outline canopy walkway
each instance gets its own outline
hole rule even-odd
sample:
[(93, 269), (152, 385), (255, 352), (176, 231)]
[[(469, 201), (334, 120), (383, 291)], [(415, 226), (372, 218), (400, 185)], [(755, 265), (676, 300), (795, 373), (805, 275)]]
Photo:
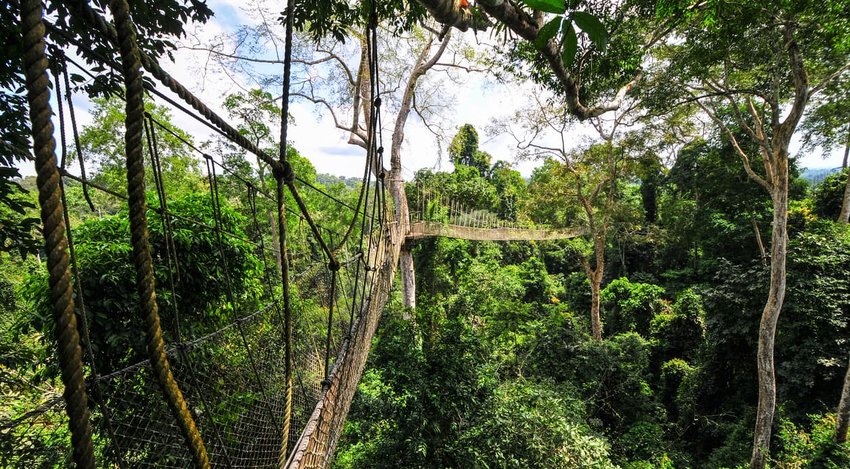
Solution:
[[(479, 241), (542, 241), (568, 239), (585, 235), (587, 230), (579, 228), (554, 228), (550, 226), (506, 219), (488, 210), (466, 204), (462, 200), (463, 194), (449, 194), (437, 187), (416, 183), (410, 192), (410, 226), (406, 236), (407, 240), (414, 241), (430, 237), (443, 237)], [(510, 204), (503, 202), (510, 209)]]
[(486, 227), (473, 227), (444, 223), (425, 221), (411, 223), (410, 229), (406, 237), (409, 240), (416, 240), (429, 237), (443, 237), (481, 241), (539, 241), (567, 239), (585, 235), (586, 231), (578, 229), (546, 229), (499, 227), (490, 228)]
[[(48, 272), (62, 389), (44, 392), (39, 402), (16, 418), (0, 415), (0, 467), (188, 467), (328, 467), (365, 365), (377, 325), (392, 286), (404, 239), (439, 236), (494, 240), (560, 239), (581, 234), (575, 231), (511, 225), (461, 210), (446, 212), (454, 217), (431, 221), (422, 215), (440, 210), (424, 203), (409, 233), (387, 205), (380, 128), (380, 93), (377, 66), (376, 25), (373, 18), (367, 37), (374, 91), (363, 180), (356, 204), (349, 204), (296, 175), (284, 156), (270, 155), (253, 144), (139, 49), (127, 1), (111, 1), (110, 17), (83, 0), (63, 0), (78, 27), (88, 27), (86, 34), (121, 51), (119, 60), (101, 55), (62, 22), (47, 22), (40, 0), (20, 0), (26, 75), (40, 203), (45, 231)], [(131, 244), (138, 303), (134, 316), (113, 327), (127, 327), (144, 337), (144, 346), (121, 352), (137, 360), (117, 365), (102, 358), (108, 345), (90, 331), (95, 321), (112, 317), (112, 311), (95, 313), (86, 308), (87, 292), (81, 285), (86, 272), (78, 266), (64, 187), (79, 184), (92, 211), (96, 209), (90, 191), (124, 206), (130, 223), (125, 242)], [(161, 165), (157, 139), (170, 129), (143, 111), (148, 95), (169, 103), (269, 165), (277, 186), (268, 191), (185, 140), (206, 162), (209, 217), (193, 218), (176, 212)], [(105, 87), (112, 96), (126, 101), (125, 146), (128, 172), (127, 187), (105, 187), (87, 178), (74, 115), (70, 69), (91, 77), (91, 82), (109, 83), (63, 53), (66, 44), (74, 45), (85, 61), (106, 67), (110, 76), (124, 80)], [(175, 248), (175, 232), (185, 230), (209, 234), (216, 252), (216, 268), (227, 293), (216, 300), (214, 310), (197, 311), (180, 301), (187, 253)], [(241, 294), (229, 275), (227, 239), (246, 244), (262, 262), (262, 287)], [(225, 226), (220, 186), (244, 199), (244, 216), (252, 226), (243, 233)], [(292, 27), (289, 13), (282, 114), (287, 116)], [(336, 206), (330, 213), (312, 214), (304, 200), (308, 195)], [(79, 170), (72, 171), (65, 131), (73, 131)], [(216, 317), (215, 322), (187, 327), (185, 314)], [(154, 250), (148, 228), (160, 225), (163, 238)], [(146, 186), (152, 180), (157, 202), (148, 208)], [(58, 118), (60, 156), (54, 136), (54, 116)], [(286, 142), (287, 120), (282, 118), (282, 141)], [(56, 113), (49, 98), (52, 87), (56, 97)]]

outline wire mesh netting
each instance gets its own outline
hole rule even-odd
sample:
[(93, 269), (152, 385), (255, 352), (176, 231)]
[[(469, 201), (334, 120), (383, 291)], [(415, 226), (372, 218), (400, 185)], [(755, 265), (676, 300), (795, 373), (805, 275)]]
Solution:
[[(229, 233), (219, 228), (218, 234), (251, 243), (262, 263), (262, 273), (257, 276), (262, 286), (249, 303), (260, 305), (258, 310), (243, 312), (240, 305), (221, 299), (219, 314), (234, 318), (212, 332), (201, 331), (178, 342), (179, 332), (165, 331), (172, 340), (167, 354), (175, 376), (204, 439), (212, 463), (217, 466), (238, 467), (269, 467), (278, 465), (284, 436), (282, 423), (286, 409), (283, 309), (280, 286), (273, 279), (280, 279), (271, 240), (273, 227), (260, 216), (251, 233)], [(315, 233), (303, 227), (298, 215), (290, 213), (289, 253), (294, 336), (293, 357), (292, 427), (286, 438), (292, 450), (322, 395), (322, 382), (344, 338), (350, 333), (352, 315), (362, 301), (367, 276), (357, 227), (340, 248), (340, 270), (333, 275)], [(90, 376), (88, 383), (98, 463), (104, 466), (131, 467), (189, 467), (192, 460), (180, 431), (146, 359), (102, 376)], [(39, 405), (0, 415), (0, 467), (60, 467), (70, 465), (71, 446), (61, 389)], [(170, 214), (176, 229), (216, 232), (215, 220), (194, 219), (153, 206), (148, 213), (154, 223), (165, 223), (165, 214)], [(176, 312), (181, 297), (169, 288), (168, 276), (158, 276), (163, 323), (179, 322)], [(190, 275), (177, 267), (186, 265), (189, 252), (154, 252), (157, 265), (178, 275)], [(89, 183), (84, 178), (67, 173), (69, 184)], [(120, 187), (109, 198), (115, 204), (123, 202)], [(247, 188), (261, 199), (268, 197), (257, 188)], [(142, 332), (141, 320), (128, 322)], [(219, 176), (223, 184), (234, 184), (234, 180)], [(216, 258), (225, 265), (224, 250)], [(327, 230), (328, 235), (342, 238), (342, 234)], [(224, 272), (222, 265), (208, 266)], [(144, 354), (140, 349), (126, 355)], [(331, 281), (336, 285), (331, 299)]]
[[(282, 441), (282, 421), (286, 408), (281, 300), (277, 295), (258, 310), (244, 315), (216, 331), (171, 347), (168, 353), (172, 368), (202, 434), (213, 465), (229, 467), (269, 467), (278, 465)], [(342, 263), (334, 300), (329, 298), (331, 276), (325, 259), (309, 249), (292, 254), (294, 333), (292, 430), (288, 436), (289, 448), (294, 447), (322, 393), (326, 360), (330, 366), (350, 328), (350, 307), (362, 302), (359, 293), (366, 279), (366, 271), (357, 257)], [(96, 447), (100, 464), (121, 467), (190, 467), (191, 460), (182, 435), (165, 401), (147, 359), (112, 373), (89, 381)], [(61, 395), (54, 398), (13, 421), (0, 420), (0, 467), (49, 467), (70, 465), (70, 440)], [(326, 350), (329, 306), (332, 300), (337, 314), (331, 318), (330, 349)], [(108, 419), (102, 414), (107, 408), (109, 413)]]
[[(284, 203), (267, 191), (267, 180), (225, 165), (193, 145), (189, 140), (146, 113), (143, 148), (151, 169), (147, 174), (149, 243), (155, 267), (157, 302), (167, 344), (165, 356), (214, 466), (271, 467), (308, 441), (306, 454), (328, 463), (362, 371), (379, 314), (391, 285), (395, 262), (387, 260), (388, 247), (398, 243), (398, 233), (390, 237), (379, 135), (380, 113), (376, 111), (369, 126), (372, 134), (357, 202), (340, 200), (342, 195), (298, 176), (286, 181), (281, 171), (275, 172), (276, 184), (287, 189)], [(91, 211), (71, 217), (63, 200), (74, 278), (76, 314), (79, 320), (96, 462), (103, 467), (190, 467), (193, 456), (160, 384), (163, 371), (149, 361), (144, 323), (136, 301), (121, 302), (102, 297), (107, 288), (135, 300), (126, 190), (115, 178), (88, 178), (73, 113), (72, 92), (99, 80), (51, 45), (57, 89), (61, 154), (59, 169), (66, 192), (78, 191), (77, 209), (86, 205)], [(72, 465), (72, 446), (61, 386), (34, 388), (12, 406), (0, 406), (0, 467), (63, 467)], [(197, 151), (206, 163), (206, 181), (194, 183), (193, 196), (178, 200), (171, 195), (175, 185), (164, 172), (156, 140), (166, 134), (185, 152)], [(66, 121), (62, 101), (66, 100), (79, 163), (76, 172), (67, 164)], [(92, 79), (72, 89), (67, 74), (70, 63)], [(99, 275), (93, 263), (114, 261), (115, 276)], [(287, 249), (278, 248), (278, 213), (286, 227)], [(291, 413), (286, 372), (288, 348), (292, 353)], [(112, 59), (93, 55), (87, 58), (121, 73)], [(85, 233), (77, 247), (83, 261), (78, 266), (73, 238), (79, 230)], [(86, 221), (106, 219), (109, 230), (88, 225)], [(122, 91), (105, 89), (115, 99), (123, 99)], [(59, 71), (64, 74), (65, 94), (60, 91)], [(285, 418), (291, 417), (290, 431), (284, 435)], [(231, 128), (220, 133), (228, 137), (239, 133)], [(174, 104), (152, 86), (150, 92)], [(288, 340), (287, 324), (291, 322), (292, 340)], [(191, 283), (203, 277), (208, 284)]]

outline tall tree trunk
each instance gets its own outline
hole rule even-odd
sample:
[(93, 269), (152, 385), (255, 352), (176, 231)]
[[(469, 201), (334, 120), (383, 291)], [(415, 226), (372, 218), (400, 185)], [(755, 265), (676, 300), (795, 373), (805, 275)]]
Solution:
[(601, 284), (601, 275), (594, 275), (591, 276), (592, 303), (591, 304), (591, 324), (593, 339), (597, 341), (602, 341), (602, 327), (600, 300)]
[(841, 209), (838, 218), (837, 222), (844, 224), (850, 223), (850, 171), (845, 170), (845, 174), (847, 179), (845, 183), (845, 187), (843, 196), (842, 201)]
[(844, 193), (840, 212), (837, 221), (844, 224), (850, 223), (850, 171), (847, 171), (848, 165), (848, 157), (850, 157), (850, 125), (848, 125), (848, 131), (847, 140), (845, 143), (845, 148), (842, 165), (842, 169), (846, 171), (847, 180), (846, 180)]
[(595, 268), (591, 268), (589, 260), (583, 258), (582, 263), (591, 285), (591, 330), (594, 340), (601, 341), (603, 332), (603, 325), (601, 317), (601, 304), (600, 300), (601, 292), (601, 286), (604, 275), (604, 253), (606, 234), (604, 229), (603, 232), (594, 234), (594, 255), (596, 264)]
[[(395, 207), (397, 220), (403, 234), (408, 234), (410, 224), (408, 203), (401, 173), (401, 147), (404, 140), (404, 128), (412, 107), (417, 81), (435, 65), (445, 50), (450, 39), (450, 34), (446, 34), (435, 53), (429, 58), (430, 53), (433, 42), (433, 37), (426, 42), (417, 59), (417, 64), (407, 81), (397, 115), (393, 132), (391, 148), (391, 166), (388, 183)], [(405, 243), (400, 254), (399, 265), (402, 281), (404, 306), (414, 310), (416, 304), (415, 273), (413, 259), (409, 244)], [(412, 319), (410, 315), (404, 312), (405, 319)]]
[[(408, 234), (410, 224), (408, 203), (403, 180), (401, 176), (400, 153), (396, 148), (394, 143), (391, 161), (392, 166), (389, 172), (388, 186), (394, 205), (396, 220), (399, 224), (400, 232), (404, 235)], [(402, 284), (402, 292), (403, 304), (406, 308), (415, 309), (416, 305), (416, 291), (414, 263), (410, 243), (404, 241), (399, 258), (399, 267)], [(404, 319), (413, 319), (406, 310), (403, 314)]]
[(753, 451), (750, 466), (754, 469), (764, 469), (769, 451), (776, 400), (776, 389), (774, 355), (774, 342), (778, 318), (783, 305), (786, 287), (787, 229), (788, 194), (788, 165), (787, 150), (779, 150), (784, 154), (774, 159), (776, 175), (775, 184), (771, 191), (773, 206), (773, 216), (770, 267), (771, 274), (768, 298), (760, 321), (757, 357), (759, 395), (754, 436)]
[[(282, 260), (280, 251), (279, 246), (279, 239), (278, 230), (272, 228), (272, 239), (273, 251), (275, 258), (277, 269), (279, 275), (282, 269)], [(269, 210), (267, 212), (267, 216), (269, 221), (269, 225), (273, 227), (276, 226), (277, 222), (273, 212)]]
[[(282, 270), (282, 261), (279, 244), (278, 229), (272, 229), (272, 250), (275, 257), (278, 275), (280, 275)], [(265, 163), (257, 156), (258, 171), (258, 175), (261, 187), (264, 192), (268, 193), (268, 189), (265, 177)], [(266, 214), (269, 222), (269, 226), (273, 227), (277, 226), (277, 220), (273, 211), (267, 209)], [(257, 140), (255, 144), (259, 146), (259, 140)]]
[[(405, 308), (416, 309), (416, 293), (415, 276), (414, 261), (409, 243), (405, 243), (400, 254), (400, 263), (399, 267), (402, 275), (403, 291), (403, 304)], [(404, 319), (412, 319), (410, 312), (406, 311), (403, 313)]]
[(837, 421), (835, 437), (836, 442), (841, 443), (847, 442), (848, 436), (848, 428), (850, 428), (850, 363), (845, 375), (843, 387), (839, 405), (837, 411)]

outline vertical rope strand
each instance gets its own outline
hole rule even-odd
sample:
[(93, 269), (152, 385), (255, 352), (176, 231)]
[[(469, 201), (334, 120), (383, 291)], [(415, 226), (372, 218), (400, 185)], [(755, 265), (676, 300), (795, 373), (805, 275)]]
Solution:
[(60, 177), (56, 160), (49, 92), (48, 63), (45, 53), (45, 28), (42, 22), (43, 6), (39, 0), (22, 0), (20, 10), (24, 52), (23, 57), (27, 88), (37, 181), (47, 256), (47, 264), (59, 360), (64, 388), (63, 394), (69, 419), (74, 462), (78, 468), (94, 468), (95, 464), (88, 398), (85, 388), (81, 346), (74, 309), (68, 248), (61, 197)]
[(170, 408), (185, 439), (196, 466), (200, 468), (210, 468), (210, 462), (204, 443), (187, 403), (173, 375), (166, 353), (156, 298), (154, 273), (148, 238), (142, 141), (144, 110), (143, 100), (144, 92), (139, 55), (135, 32), (130, 17), (129, 6), (126, 0), (115, 0), (110, 3), (119, 42), (126, 89), (126, 128), (125, 139), (130, 221), (134, 263), (137, 275), (137, 287), (147, 327), (147, 346), (152, 368)]
[[(71, 89), (67, 66), (62, 69), (63, 79), (65, 86), (66, 97), (70, 121), (74, 138), (75, 150), (77, 154), (81, 177), (87, 180), (86, 168), (75, 115), (75, 110), (72, 98)], [(88, 184), (82, 182), (83, 195), (91, 211), (95, 213), (95, 207), (89, 192)], [(59, 95), (56, 100), (61, 100)], [(63, 52), (61, 58), (65, 57)]]
[(284, 317), (284, 397), (285, 403), (283, 419), (281, 447), (279, 458), (279, 467), (285, 466), (289, 450), (289, 441), (291, 430), (292, 404), (292, 374), (293, 370), (292, 323), (292, 316), (289, 280), (289, 262), (287, 252), (287, 223), (285, 209), (284, 186), (288, 181), (291, 185), (294, 177), (286, 161), (289, 103), (289, 93), (291, 70), (292, 41), (295, 0), (288, 0), (286, 7), (286, 20), (285, 57), (284, 62), (279, 157), (278, 161), (280, 165), (289, 170), (285, 175), (283, 171), (275, 171), (277, 204), (278, 212), (279, 246), (281, 261), (281, 269)]

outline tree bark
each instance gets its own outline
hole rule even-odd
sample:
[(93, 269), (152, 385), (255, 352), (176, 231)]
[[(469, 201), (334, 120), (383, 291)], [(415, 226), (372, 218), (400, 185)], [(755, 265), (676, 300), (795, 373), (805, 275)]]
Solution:
[[(405, 137), (404, 128), (411, 109), (417, 83), (422, 76), (435, 65), (445, 50), (450, 40), (450, 34), (446, 34), (443, 38), (433, 56), (429, 57), (433, 41), (433, 37), (426, 42), (417, 59), (416, 65), (407, 81), (396, 118), (392, 137), (391, 150), (391, 167), (389, 174), (388, 184), (395, 208), (396, 218), (403, 234), (408, 234), (410, 224), (408, 203), (401, 171), (401, 148)], [(399, 264), (403, 290), (402, 294), (404, 307), (415, 309), (416, 286), (414, 264), (409, 244), (405, 243), (400, 254)], [(403, 313), (405, 319), (413, 319), (409, 312)]]
[(770, 282), (768, 297), (760, 320), (757, 358), (759, 391), (752, 457), (750, 467), (754, 469), (764, 469), (769, 452), (776, 399), (776, 388), (774, 354), (774, 342), (777, 323), (784, 300), (786, 284), (788, 186), (788, 164), (787, 149), (780, 149), (781, 154), (775, 159), (775, 184), (771, 191), (773, 206), (773, 219), (771, 245)]
[(591, 309), (591, 324), (593, 339), (597, 341), (602, 341), (602, 329), (603, 329), (601, 317), (600, 295), (601, 291), (601, 275), (593, 275), (591, 278), (592, 300)]
[(595, 268), (592, 268), (588, 259), (582, 258), (581, 262), (589, 281), (591, 285), (591, 331), (594, 340), (601, 341), (603, 334), (603, 325), (601, 317), (601, 286), (604, 275), (604, 253), (606, 234), (604, 228), (602, 233), (594, 232), (594, 255), (596, 264)]
[[(282, 259), (279, 247), (279, 241), (278, 230), (272, 229), (272, 235), (273, 251), (276, 263), (277, 271), (278, 275), (280, 275), (282, 268)], [(270, 226), (275, 226), (277, 222), (273, 212), (269, 210), (267, 214)]]
[[(841, 209), (838, 218), (838, 223), (846, 224), (850, 223), (850, 171), (847, 171), (847, 178), (843, 195)], [(847, 141), (845, 143), (845, 149), (842, 164), (842, 170), (847, 170), (848, 166), (848, 159), (850, 156), (850, 125), (848, 125)]]
[(850, 171), (844, 170), (847, 178), (845, 185), (845, 189), (843, 195), (841, 209), (838, 218), (838, 223), (845, 224), (850, 223)]
[[(275, 257), (278, 275), (280, 275), (282, 270), (282, 261), (279, 243), (278, 230), (272, 228), (272, 250)], [(264, 192), (268, 193), (268, 189), (265, 178), (265, 169), (263, 161), (258, 156), (257, 160), (258, 168), (258, 175), (261, 187)], [(269, 226), (276, 227), (277, 220), (272, 210), (267, 210), (266, 214), (269, 222)], [(259, 140), (255, 143), (259, 146)]]
[(591, 317), (593, 338), (598, 341), (602, 341), (603, 325), (601, 317), (601, 306), (600, 302), (601, 286), (604, 275), (604, 258), (605, 242), (607, 234), (604, 225), (600, 233), (594, 235), (594, 245), (596, 265), (591, 280), (592, 294)]
[(848, 368), (845, 375), (843, 387), (839, 405), (837, 411), (837, 421), (835, 437), (835, 441), (839, 443), (843, 443), (847, 442), (848, 436), (848, 428), (850, 428), (850, 364), (848, 364)]
[(403, 291), (403, 306), (408, 309), (403, 314), (403, 319), (408, 320), (413, 319), (409, 311), (416, 309), (416, 293), (415, 276), (414, 261), (409, 243), (405, 243), (400, 254), (400, 263), (399, 267), (402, 275)]

